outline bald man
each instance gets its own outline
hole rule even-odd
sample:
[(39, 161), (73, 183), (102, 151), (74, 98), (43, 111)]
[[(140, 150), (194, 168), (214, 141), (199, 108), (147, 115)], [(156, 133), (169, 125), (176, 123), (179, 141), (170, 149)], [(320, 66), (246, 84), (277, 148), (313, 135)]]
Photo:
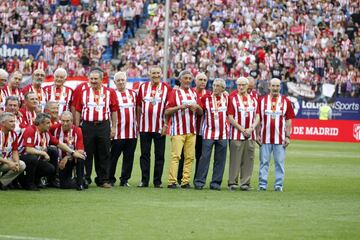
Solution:
[(285, 150), (290, 143), (291, 123), (292, 119), (295, 118), (294, 110), (290, 101), (287, 97), (280, 95), (280, 89), (281, 81), (276, 78), (272, 78), (269, 85), (270, 90), (270, 94), (266, 95), (259, 101), (260, 111), (260, 123), (261, 125), (259, 135), (256, 140), (260, 146), (260, 157), (259, 180), (259, 191), (265, 191), (267, 190), (269, 162), (272, 154), (274, 155), (275, 169), (275, 177), (274, 190), (281, 193), (283, 190), (284, 175), (285, 171), (284, 167), (285, 155)]

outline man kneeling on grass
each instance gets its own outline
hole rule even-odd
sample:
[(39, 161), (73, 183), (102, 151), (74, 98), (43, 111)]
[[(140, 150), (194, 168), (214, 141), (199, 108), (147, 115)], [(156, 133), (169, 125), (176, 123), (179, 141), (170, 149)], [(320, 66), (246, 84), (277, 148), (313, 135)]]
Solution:
[[(88, 187), (84, 185), (84, 164), (85, 154), (84, 150), (82, 130), (78, 127), (73, 124), (73, 117), (72, 113), (68, 111), (64, 111), (61, 116), (61, 123), (56, 124), (52, 126), (50, 132), (58, 139), (65, 144), (74, 151), (76, 150), (80, 155), (81, 153), (84, 158), (79, 158), (75, 156), (60, 150), (59, 159), (59, 168), (60, 188), (75, 188), (80, 191)], [(75, 166), (76, 170), (76, 184), (72, 180), (72, 173)]]
[(25, 163), (19, 159), (18, 148), (18, 140), (17, 135), (14, 130), (15, 128), (15, 114), (7, 112), (0, 113), (0, 124), (1, 128), (0, 135), (1, 146), (2, 148), (0, 154), (0, 190), (7, 190), (7, 185), (11, 183), (16, 177), (24, 171), (25, 167)]
[(24, 132), (20, 149), (22, 155), (21, 159), (26, 163), (27, 167), (24, 178), (22, 180), (23, 188), (29, 190), (38, 190), (36, 183), (41, 179), (39, 178), (46, 176), (50, 184), (54, 179), (56, 170), (58, 163), (58, 154), (57, 149), (53, 149), (48, 145), (55, 145), (63, 151), (70, 154), (72, 157), (76, 158), (85, 159), (85, 156), (81, 152), (73, 150), (67, 145), (55, 138), (49, 131), (51, 122), (50, 119), (50, 115), (43, 113), (38, 113), (35, 119), (34, 124), (27, 127)]

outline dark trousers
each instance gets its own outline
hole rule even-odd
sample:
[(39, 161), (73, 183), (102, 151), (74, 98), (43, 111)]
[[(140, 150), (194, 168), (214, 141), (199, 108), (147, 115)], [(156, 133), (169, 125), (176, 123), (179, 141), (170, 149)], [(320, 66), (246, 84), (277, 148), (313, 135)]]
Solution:
[(137, 139), (119, 139), (115, 140), (112, 140), (111, 147), (110, 161), (109, 180), (112, 184), (113, 183), (117, 182), (115, 177), (117, 162), (122, 152), (123, 155), (123, 160), (120, 181), (122, 183), (126, 183), (130, 179), (132, 171), (134, 158), (135, 148), (136, 150)]
[(23, 187), (26, 188), (33, 186), (35, 186), (35, 183), (38, 183), (41, 177), (47, 177), (49, 182), (54, 181), (57, 166), (58, 158), (58, 153), (56, 149), (49, 147), (47, 150), (48, 156), (49, 154), (50, 160), (48, 161), (44, 160), (43, 158), (37, 155), (27, 154), (21, 156), (21, 160), (25, 162), (26, 168), (23, 174), (20, 178), (20, 181)]
[[(202, 154), (202, 147), (203, 137), (200, 135), (196, 135), (195, 153), (195, 159), (196, 157), (195, 165), (195, 169), (194, 176), (196, 176), (200, 159)], [(184, 156), (183, 151), (181, 157), (179, 164), (177, 176), (178, 183), (181, 184), (182, 175), (183, 171), (184, 160)]]
[(142, 177), (141, 182), (148, 185), (150, 177), (150, 157), (151, 147), (152, 141), (154, 141), (155, 151), (155, 161), (154, 174), (153, 181), (154, 185), (161, 185), (162, 181), (161, 181), (163, 170), (164, 165), (164, 161), (165, 147), (166, 137), (161, 135), (160, 133), (148, 133), (142, 132), (144, 133), (140, 133), (140, 144), (141, 148), (140, 165), (142, 173)]
[(98, 186), (108, 182), (108, 174), (110, 155), (110, 121), (92, 122), (84, 121), (82, 125), (83, 136), (84, 146), (87, 157), (85, 162), (86, 178), (89, 184), (91, 183), (91, 176), (93, 164), (93, 158), (95, 163), (95, 171), (97, 175), (95, 182)]
[(113, 58), (117, 58), (119, 50), (119, 41), (113, 41), (112, 46), (112, 56)]
[(72, 160), (67, 162), (64, 169), (63, 170), (59, 170), (60, 186), (62, 188), (68, 189), (69, 188), (73, 188), (77, 187), (73, 184), (72, 179), (72, 173), (75, 166), (76, 170), (76, 185), (82, 185), (84, 182), (84, 160), (80, 159), (77, 159), (75, 163), (75, 161), (73, 158)]
[(195, 186), (202, 187), (205, 185), (210, 163), (210, 159), (213, 147), (215, 148), (213, 169), (212, 180), (209, 186), (216, 188), (220, 188), (222, 181), (226, 160), (227, 140), (209, 140), (207, 139), (203, 141), (202, 155), (199, 162), (198, 170), (194, 178), (194, 182)]

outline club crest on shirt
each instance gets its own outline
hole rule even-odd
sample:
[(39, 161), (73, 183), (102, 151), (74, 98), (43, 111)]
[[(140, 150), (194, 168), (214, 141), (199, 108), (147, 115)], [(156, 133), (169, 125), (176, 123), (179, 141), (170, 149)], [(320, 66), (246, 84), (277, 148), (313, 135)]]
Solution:
[(28, 137), (26, 142), (29, 144), (33, 141), (32, 140), (30, 137)]

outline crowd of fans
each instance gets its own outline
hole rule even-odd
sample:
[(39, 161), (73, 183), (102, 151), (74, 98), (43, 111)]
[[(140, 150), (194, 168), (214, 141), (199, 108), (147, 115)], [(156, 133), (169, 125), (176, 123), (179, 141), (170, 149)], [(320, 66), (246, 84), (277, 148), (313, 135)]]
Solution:
[[(176, 78), (181, 70), (188, 69), (195, 75), (199, 72), (206, 72), (210, 79), (217, 77), (228, 79), (236, 79), (240, 76), (251, 76), (255, 78), (260, 92), (267, 92), (267, 81), (273, 77), (279, 78), (284, 82), (291, 81), (308, 85), (317, 91), (322, 83), (336, 84), (336, 94), (343, 96), (359, 96), (360, 72), (360, 2), (345, 0), (284, 1), (280, 0), (213, 0), (209, 1), (189, 0), (171, 1), (170, 52), (170, 62), (169, 77)], [(149, 66), (156, 64), (162, 64), (164, 59), (163, 36), (165, 24), (165, 1), (58, 1), (5, 1), (0, 4), (1, 43), (11, 44), (43, 43), (42, 56), (35, 60), (33, 55), (26, 58), (0, 59), (0, 68), (5, 67), (9, 73), (18, 68), (25, 74), (29, 74), (37, 67), (43, 67), (50, 75), (59, 66), (67, 68), (70, 75), (84, 75), (90, 65), (101, 65), (111, 75), (116, 70), (127, 70), (129, 77), (147, 77)], [(147, 17), (145, 25), (149, 33), (145, 38), (139, 38), (124, 44), (124, 36), (135, 37), (134, 28), (139, 27), (144, 11)], [(103, 60), (102, 56), (106, 49), (112, 49), (112, 59), (119, 59), (119, 63), (113, 64), (109, 61)]]

